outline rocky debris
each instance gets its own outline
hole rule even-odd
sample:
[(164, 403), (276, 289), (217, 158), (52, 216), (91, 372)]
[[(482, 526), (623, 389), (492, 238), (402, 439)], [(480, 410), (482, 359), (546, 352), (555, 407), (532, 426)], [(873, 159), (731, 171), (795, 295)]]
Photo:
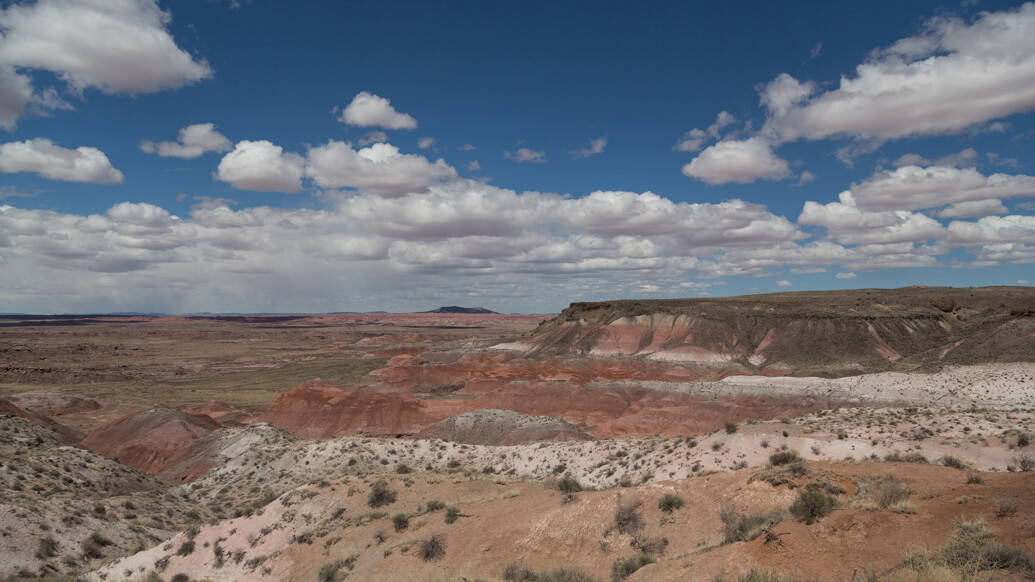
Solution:
[(18, 407), (36, 414), (53, 417), (71, 413), (84, 412), (100, 409), (102, 405), (97, 401), (84, 395), (69, 392), (47, 391), (31, 391), (11, 395), (6, 398)]
[(549, 416), (538, 416), (525, 414), (509, 410), (493, 409), (483, 409), (450, 417), (437, 422), (420, 431), (416, 436), (420, 438), (432, 438), (463, 443), (487, 445), (510, 445), (541, 441), (592, 440), (593, 438), (573, 425), (561, 419)]
[(220, 424), (207, 416), (190, 414), (167, 408), (153, 408), (118, 419), (92, 432), (82, 441), (82, 445), (95, 452), (145, 472), (153, 474), (160, 473), (188, 452), (193, 441), (219, 428)]

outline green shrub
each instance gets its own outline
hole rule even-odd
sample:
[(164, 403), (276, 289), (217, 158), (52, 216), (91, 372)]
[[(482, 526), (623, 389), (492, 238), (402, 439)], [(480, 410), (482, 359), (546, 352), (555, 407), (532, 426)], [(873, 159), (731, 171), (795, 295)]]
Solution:
[(445, 508), (445, 504), (443, 502), (436, 500), (431, 500), (426, 503), (426, 508), (428, 512), (432, 512), (440, 510)]
[(737, 424), (730, 421), (725, 421), (725, 432), (728, 434), (733, 434), (737, 432), (738, 428)]
[(557, 482), (557, 486), (560, 492), (567, 494), (577, 493), (583, 490), (583, 488), (576, 478), (569, 476), (565, 476)]
[(960, 459), (958, 457), (947, 455), (940, 460), (942, 465), (953, 468), (963, 470), (967, 468), (966, 464)]
[(1018, 504), (1015, 500), (1009, 499), (999, 499), (996, 503), (996, 516), (1000, 518), (1015, 516), (1019, 509)]
[(776, 466), (784, 465), (794, 463), (802, 460), (796, 451), (780, 451), (769, 455), (769, 461), (771, 465)]
[(450, 507), (446, 509), (445, 518), (445, 523), (450, 524), (454, 523), (460, 516), (460, 512), (458, 508), (454, 507)]
[(790, 507), (791, 514), (803, 520), (808, 524), (813, 523), (833, 510), (836, 502), (834, 498), (818, 487), (809, 487), (800, 492), (798, 498)]
[(403, 513), (399, 513), (392, 517), (393, 526), (396, 532), (402, 531), (408, 528), (409, 522), (409, 516)]
[(1019, 432), (1017, 435), (1017, 447), (1022, 448), (1027, 447), (1030, 443), (1030, 434), (1026, 432)]
[(189, 540), (181, 544), (176, 553), (179, 556), (185, 556), (189, 555), (193, 553), (195, 548), (195, 544), (193, 540)]
[(566, 569), (562, 568), (550, 571), (537, 572), (530, 569), (519, 563), (511, 563), (503, 569), (502, 577), (505, 582), (596, 582), (593, 578), (579, 570)]
[(371, 507), (378, 507), (394, 503), (396, 499), (396, 492), (390, 489), (384, 480), (379, 480), (374, 483), (368, 496), (368, 505)]
[(633, 573), (648, 564), (655, 563), (655, 559), (647, 553), (641, 553), (637, 555), (626, 559), (618, 558), (613, 562), (611, 570), (611, 578), (613, 582), (620, 582), (624, 580)]
[(429, 561), (441, 559), (445, 554), (445, 545), (440, 535), (434, 535), (429, 538), (421, 542), (418, 552), (418, 554), (423, 561)]
[(57, 549), (58, 545), (56, 541), (53, 537), (48, 535), (39, 539), (36, 555), (37, 558), (43, 560), (55, 556), (57, 553)]
[(614, 522), (614, 526), (620, 533), (633, 535), (644, 527), (645, 524), (642, 515), (639, 501), (634, 501), (624, 505), (620, 500), (615, 511)]
[(719, 517), (723, 525), (722, 534), (722, 543), (727, 544), (742, 541), (749, 541), (760, 535), (766, 528), (771, 527), (784, 519), (783, 511), (776, 509), (768, 511), (756, 511), (749, 513), (742, 513), (731, 504), (724, 504), (720, 506)]
[(407, 474), (412, 472), (412, 468), (405, 464), (401, 463), (395, 467), (395, 472), (399, 474)]
[(658, 501), (658, 507), (662, 512), (671, 513), (675, 510), (683, 507), (684, 501), (679, 495), (671, 494), (666, 494)]

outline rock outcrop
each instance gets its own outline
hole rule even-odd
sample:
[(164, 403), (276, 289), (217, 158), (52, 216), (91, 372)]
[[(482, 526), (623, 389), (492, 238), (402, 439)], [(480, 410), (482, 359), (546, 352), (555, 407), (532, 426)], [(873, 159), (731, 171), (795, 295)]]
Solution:
[(47, 391), (31, 391), (11, 395), (6, 399), (20, 408), (37, 414), (51, 417), (66, 414), (91, 411), (100, 409), (101, 405), (98, 401), (83, 395), (69, 392)]
[(416, 435), (421, 438), (431, 438), (471, 444), (492, 445), (513, 445), (541, 441), (591, 440), (594, 438), (573, 425), (561, 419), (549, 416), (536, 416), (503, 409), (485, 409), (465, 413), (444, 419), (429, 426)]

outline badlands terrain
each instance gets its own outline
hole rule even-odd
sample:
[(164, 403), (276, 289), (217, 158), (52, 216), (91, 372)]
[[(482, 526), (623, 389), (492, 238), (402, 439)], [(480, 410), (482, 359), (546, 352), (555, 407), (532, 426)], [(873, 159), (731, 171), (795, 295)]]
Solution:
[(425, 313), (249, 316), (0, 316), (0, 579), (184, 581), (497, 580), (711, 580), (937, 581), (1035, 580), (1035, 288), (917, 288), (795, 293), (711, 299), (575, 303), (558, 315), (504, 315), (447, 308)]

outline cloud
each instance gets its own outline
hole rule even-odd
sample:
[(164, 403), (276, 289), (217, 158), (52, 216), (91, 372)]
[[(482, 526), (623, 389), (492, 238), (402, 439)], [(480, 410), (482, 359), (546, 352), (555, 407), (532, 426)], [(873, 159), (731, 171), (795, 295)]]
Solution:
[(707, 128), (707, 132), (709, 136), (715, 139), (720, 139), (720, 131), (727, 126), (735, 122), (736, 120), (735, 116), (724, 110), (719, 112), (715, 121), (712, 125)]
[(237, 143), (233, 150), (225, 155), (220, 162), (215, 177), (219, 180), (230, 184), (239, 189), (254, 191), (296, 193), (302, 190), (302, 179), (305, 173), (305, 160), (298, 154), (284, 152), (283, 148), (266, 140), (252, 141), (245, 140)]
[(592, 139), (587, 146), (571, 152), (572, 157), (576, 159), (586, 158), (597, 155), (603, 152), (606, 146), (608, 141), (606, 136), (594, 139)]
[(417, 144), (420, 149), (428, 149), (432, 147), (437, 143), (434, 137), (425, 137), (418, 140)]
[(721, 130), (736, 121), (735, 117), (727, 111), (723, 110), (717, 116), (715, 121), (705, 130), (694, 128), (686, 132), (673, 148), (676, 151), (697, 151), (701, 149), (705, 143), (721, 137)]
[(505, 151), (504, 153), (505, 157), (519, 163), (544, 163), (548, 161), (546, 157), (545, 152), (537, 151), (527, 148), (520, 148), (515, 152)]
[(879, 244), (909, 242), (919, 242), (941, 238), (944, 234), (942, 225), (937, 221), (927, 216), (906, 211), (868, 211), (859, 207), (852, 191), (844, 191), (839, 196), (839, 202), (823, 204), (807, 200), (798, 219), (799, 224), (825, 226), (830, 237), (839, 242), (847, 244)]
[(466, 169), (471, 172), (478, 172), (482, 170), (482, 166), (480, 164), (477, 160), (472, 160), (466, 165)]
[(360, 146), (366, 146), (375, 143), (383, 143), (389, 141), (389, 137), (385, 132), (378, 130), (374, 130), (366, 133), (357, 141)]
[(938, 216), (942, 218), (971, 218), (999, 214), (1005, 214), (1008, 210), (999, 199), (991, 199), (987, 200), (980, 200), (961, 202), (951, 205), (940, 212)]
[(321, 188), (354, 188), (387, 196), (398, 196), (413, 192), (423, 192), (432, 184), (457, 178), (456, 170), (440, 159), (432, 163), (422, 156), (400, 153), (396, 147), (386, 143), (379, 143), (356, 151), (348, 143), (333, 140), (324, 145), (308, 149), (306, 174)]
[(398, 112), (392, 106), (390, 100), (368, 92), (364, 91), (357, 94), (341, 113), (337, 120), (350, 125), (364, 127), (380, 127), (396, 130), (400, 129), (411, 130), (417, 127), (417, 120), (410, 115)]
[(123, 174), (112, 166), (106, 155), (101, 151), (92, 147), (81, 146), (73, 150), (56, 145), (48, 139), (37, 138), (20, 142), (10, 142), (0, 145), (0, 170), (6, 173), (29, 172), (54, 180), (101, 184), (122, 182)]
[(199, 61), (177, 46), (168, 29), (170, 14), (161, 10), (153, 0), (40, 0), (30, 4), (13, 4), (0, 12), (0, 64), (25, 69), (40, 69), (52, 72), (78, 93), (87, 88), (96, 88), (107, 93), (146, 93), (182, 87), (212, 76), (212, 70), (204, 60)]
[(856, 274), (853, 272), (841, 272), (834, 275), (838, 279), (852, 279), (856, 278)]
[(207, 152), (226, 152), (232, 150), (232, 145), (229, 139), (216, 130), (213, 123), (189, 125), (180, 129), (178, 142), (163, 141), (156, 143), (149, 140), (143, 140), (138, 146), (144, 153), (154, 153), (162, 157), (174, 157), (184, 159), (191, 159), (199, 157)]
[(800, 175), (798, 181), (792, 186), (800, 187), (810, 183), (814, 181), (816, 177), (812, 172), (808, 171), (803, 171)]
[(787, 280), (780, 280), (775, 282), (775, 285), (779, 287), (788, 287), (793, 286), (791, 282)]
[(466, 152), (468, 151), (472, 151), (476, 149), (472, 144), (464, 144), (457, 147), (457, 150)]
[(936, 17), (929, 20), (919, 35), (901, 39), (888, 48), (874, 51), (867, 61), (857, 66), (854, 76), (843, 76), (837, 89), (817, 93), (815, 83), (798, 81), (785, 73), (780, 75), (763, 90), (762, 103), (770, 114), (762, 133), (782, 142), (802, 139), (815, 140), (844, 136), (865, 140), (885, 140), (926, 135), (950, 134), (981, 126), (994, 120), (1035, 108), (1035, 44), (1030, 42), (1035, 30), (1035, 4), (1028, 3), (1012, 10), (982, 13), (972, 24), (957, 18)]
[(791, 173), (787, 161), (775, 156), (768, 141), (758, 136), (744, 140), (735, 140), (721, 141), (705, 149), (681, 170), (684, 174), (713, 185), (732, 183), (750, 183), (759, 179), (780, 180), (789, 177)]
[(947, 204), (1026, 196), (1035, 196), (1035, 176), (1001, 174), (983, 175), (974, 168), (963, 169), (946, 166), (933, 166), (925, 167), (906, 165), (891, 171), (877, 173), (861, 183), (852, 185), (851, 190), (860, 208), (871, 210), (913, 210), (938, 207)]
[(31, 84), (31, 79), (27, 76), (16, 72), (13, 66), (0, 66), (0, 126), (9, 131), (14, 129), (16, 122), (23, 113), (28, 105), (36, 98)]
[(708, 137), (705, 131), (698, 128), (694, 128), (684, 133), (683, 135), (673, 148), (674, 151), (692, 152), (700, 150), (703, 146), (708, 141)]

